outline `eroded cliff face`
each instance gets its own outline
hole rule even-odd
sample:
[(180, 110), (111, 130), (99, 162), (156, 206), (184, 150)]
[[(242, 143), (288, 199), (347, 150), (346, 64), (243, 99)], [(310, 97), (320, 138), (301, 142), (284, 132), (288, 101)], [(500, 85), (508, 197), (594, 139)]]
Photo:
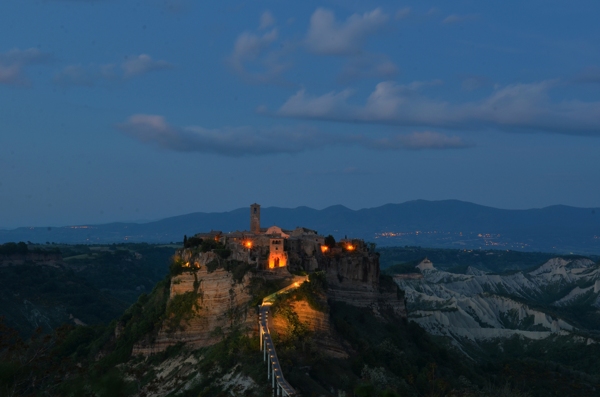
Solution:
[[(319, 347), (320, 351), (329, 356), (337, 358), (347, 358), (348, 354), (332, 326), (330, 318), (329, 310), (323, 311), (316, 310), (311, 307), (308, 302), (302, 300), (290, 302), (291, 308), (298, 318), (298, 321), (306, 326), (308, 331), (312, 333), (313, 339)], [(270, 320), (269, 327), (272, 333), (276, 333), (280, 336), (284, 336), (290, 333), (292, 325), (284, 316), (276, 313)], [(323, 305), (327, 306), (325, 301)]]
[[(250, 274), (246, 274), (241, 280), (235, 280), (233, 273), (222, 268), (209, 269), (209, 265), (215, 266), (214, 261), (224, 261), (212, 252), (195, 254), (188, 250), (183, 250), (180, 258), (196, 270), (187, 271), (172, 278), (166, 317), (158, 334), (153, 340), (146, 340), (134, 346), (133, 354), (150, 354), (162, 351), (169, 346), (182, 342), (193, 348), (205, 347), (216, 343), (234, 327), (238, 326), (246, 330), (250, 330), (256, 327), (256, 311), (249, 307), (251, 296), (249, 292)], [(185, 294), (193, 294), (195, 302), (191, 306), (191, 313), (180, 320), (174, 322), (173, 302)]]
[(301, 248), (296, 247), (289, 252), (289, 267), (295, 270), (302, 270), (308, 272), (312, 272), (319, 269), (319, 265), (322, 261), (323, 257), (319, 243), (315, 241), (303, 241)]
[[(193, 348), (209, 346), (218, 342), (234, 327), (240, 327), (248, 333), (255, 332), (257, 327), (257, 309), (249, 306), (252, 299), (250, 288), (252, 277), (260, 277), (264, 279), (284, 279), (291, 276), (285, 267), (276, 272), (239, 273), (234, 266), (253, 266), (248, 257), (231, 256), (227, 260), (212, 252), (200, 253), (193, 249), (183, 249), (174, 258), (183, 265), (183, 273), (172, 277), (166, 315), (158, 334), (150, 336), (134, 346), (133, 354), (150, 354), (162, 351), (169, 346), (182, 342)], [(315, 270), (324, 271), (328, 288), (321, 298), (327, 309), (323, 311), (313, 309), (306, 301), (300, 300), (292, 303), (292, 310), (297, 314), (299, 321), (307, 326), (309, 330), (318, 336), (316, 339), (326, 354), (345, 358), (347, 354), (337, 338), (330, 322), (327, 300), (339, 301), (353, 306), (370, 309), (379, 317), (389, 314), (399, 318), (406, 318), (406, 310), (403, 296), (399, 294), (397, 285), (392, 283), (392, 287), (380, 285), (379, 257), (374, 253), (360, 252), (325, 255), (311, 251), (303, 260), (316, 261)], [(288, 326), (284, 320), (274, 318), (273, 328), (276, 332), (285, 333)], [(178, 306), (184, 302), (188, 305), (186, 315), (178, 317)]]
[(328, 285), (327, 298), (354, 306), (364, 308), (370, 308), (377, 316), (381, 317), (386, 312), (405, 319), (407, 314), (403, 295), (398, 290), (397, 285), (380, 285), (380, 277), (379, 256), (374, 253), (348, 253), (341, 255), (323, 256), (320, 268), (325, 271)]
[(380, 271), (379, 266), (379, 259), (376, 254), (358, 253), (347, 253), (340, 255), (324, 256), (321, 261), (320, 268), (325, 271), (327, 277), (328, 285), (337, 290), (354, 290), (369, 291), (378, 289)]

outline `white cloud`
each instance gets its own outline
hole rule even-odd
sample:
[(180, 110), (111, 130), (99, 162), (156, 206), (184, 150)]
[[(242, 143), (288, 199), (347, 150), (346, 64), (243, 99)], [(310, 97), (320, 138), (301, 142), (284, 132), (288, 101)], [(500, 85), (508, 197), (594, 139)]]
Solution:
[(383, 55), (371, 54), (364, 54), (366, 55), (352, 57), (348, 60), (342, 70), (340, 77), (341, 82), (345, 82), (362, 78), (368, 78), (389, 79), (397, 75), (399, 71), (399, 67), (387, 57)]
[(455, 136), (450, 136), (437, 132), (427, 131), (417, 132), (406, 135), (397, 135), (393, 137), (374, 140), (371, 144), (373, 148), (385, 150), (393, 150), (402, 149), (415, 150), (438, 149), (459, 149), (473, 147), (474, 145), (464, 141), (461, 137)]
[(190, 0), (161, 0), (161, 7), (169, 12), (176, 14), (180, 14), (186, 12), (192, 8), (193, 2)]
[(406, 18), (410, 16), (411, 12), (411, 8), (410, 7), (406, 7), (401, 9), (400, 9), (396, 12), (395, 17), (396, 20), (401, 20)]
[(200, 126), (178, 127), (168, 124), (163, 116), (156, 115), (136, 114), (117, 126), (122, 132), (143, 143), (155, 145), (163, 149), (181, 152), (194, 152), (215, 154), (234, 157), (245, 156), (257, 156), (284, 153), (291, 154), (326, 147), (355, 145), (375, 150), (387, 150), (454, 149), (468, 147), (460, 138), (447, 136), (434, 132), (417, 132), (410, 135), (394, 135), (376, 138), (370, 135), (345, 136), (323, 132), (310, 127), (274, 127), (270, 128), (236, 127), (227, 127), (215, 129), (208, 129)]
[(142, 142), (155, 144), (161, 148), (183, 152), (193, 152), (210, 153), (228, 156), (263, 155), (278, 153), (296, 153), (325, 145), (329, 142), (328, 137), (311, 128), (300, 128), (278, 127), (266, 129), (258, 129), (250, 127), (226, 127), (218, 129), (209, 129), (197, 126), (177, 127), (168, 124), (163, 116), (138, 114), (130, 117), (126, 122), (119, 124), (118, 128), (128, 135)]
[(379, 83), (362, 106), (349, 105), (348, 99), (351, 95), (351, 91), (330, 92), (321, 96), (310, 96), (303, 89), (289, 98), (277, 111), (278, 115), (286, 117), (323, 119), (350, 122), (354, 121), (409, 126), (420, 126), (444, 128), (494, 128), (504, 130), (533, 130), (569, 134), (600, 135), (600, 102), (585, 102), (574, 100), (557, 102), (550, 100), (549, 91), (558, 84), (557, 80), (526, 84), (515, 84), (497, 88), (488, 96), (478, 101), (462, 103), (453, 103), (427, 97), (420, 92), (423, 86), (441, 84), (437, 81), (426, 83), (417, 82), (406, 85), (399, 85), (390, 81)]
[(330, 92), (321, 96), (317, 97), (307, 95), (303, 88), (286, 101), (279, 110), (278, 114), (285, 116), (315, 118), (329, 118), (334, 114), (347, 114), (350, 110), (350, 106), (345, 102), (352, 94), (351, 90), (347, 89), (338, 93)]
[(360, 53), (367, 37), (375, 33), (383, 27), (387, 22), (389, 17), (378, 8), (362, 15), (354, 14), (342, 23), (337, 22), (333, 12), (322, 8), (318, 8), (311, 17), (309, 27), (305, 41), (307, 48), (314, 53), (324, 55), (351, 55)]
[(600, 67), (588, 67), (581, 72), (575, 77), (574, 81), (578, 83), (600, 83)]
[(239, 76), (247, 82), (260, 84), (280, 82), (281, 80), (280, 75), (290, 66), (281, 61), (280, 57), (282, 52), (273, 48), (273, 44), (279, 39), (278, 30), (274, 28), (263, 35), (250, 32), (244, 32), (237, 37), (233, 50), (228, 58), (228, 62), (233, 71)]
[(51, 54), (42, 52), (36, 48), (30, 48), (25, 50), (15, 49), (0, 54), (0, 84), (27, 86), (30, 82), (25, 75), (24, 70), (26, 67), (47, 62), (53, 58)]
[(144, 74), (153, 71), (169, 69), (173, 68), (173, 65), (171, 63), (161, 60), (153, 60), (149, 55), (145, 54), (140, 54), (140, 55), (128, 57), (121, 65), (123, 72), (123, 77), (128, 78)]
[(481, 88), (487, 84), (488, 84), (488, 79), (482, 76), (469, 76), (464, 78), (463, 78), (461, 82), (461, 88), (465, 91), (473, 91)]
[(258, 35), (250, 32), (244, 32), (238, 36), (234, 45), (234, 48), (230, 58), (233, 64), (237, 67), (242, 68), (243, 62), (256, 60), (263, 50), (265, 49), (278, 38), (278, 33), (277, 29), (274, 29), (269, 32), (262, 35)]
[(268, 11), (263, 12), (260, 19), (259, 30), (263, 30), (268, 28), (274, 25), (275, 21), (275, 19), (270, 11), (266, 10)]
[(440, 13), (441, 11), (440, 9), (436, 7), (431, 7), (425, 14), (425, 16), (430, 17), (434, 16)]
[(448, 16), (442, 21), (442, 24), (457, 24), (461, 23), (478, 19), (480, 17), (476, 14), (470, 14), (464, 15), (452, 14)]
[(0, 83), (6, 84), (10, 84), (19, 85), (25, 83), (24, 78), (22, 75), (22, 68), (18, 65), (14, 64), (5, 66), (5, 65), (0, 64)]
[(66, 86), (74, 85), (91, 87), (100, 81), (123, 81), (154, 71), (165, 70), (174, 68), (173, 64), (162, 60), (153, 60), (148, 54), (132, 55), (119, 65), (114, 63), (98, 65), (96, 64), (91, 64), (87, 66), (77, 65), (68, 65), (54, 76), (55, 82), (61, 85)]
[(101, 77), (106, 80), (114, 80), (119, 78), (119, 75), (117, 71), (117, 66), (114, 64), (104, 64), (99, 66), (98, 70)]
[(88, 86), (93, 86), (94, 84), (95, 78), (88, 69), (80, 65), (70, 65), (65, 67), (61, 72), (55, 75), (54, 80), (61, 85), (67, 86), (69, 85)]

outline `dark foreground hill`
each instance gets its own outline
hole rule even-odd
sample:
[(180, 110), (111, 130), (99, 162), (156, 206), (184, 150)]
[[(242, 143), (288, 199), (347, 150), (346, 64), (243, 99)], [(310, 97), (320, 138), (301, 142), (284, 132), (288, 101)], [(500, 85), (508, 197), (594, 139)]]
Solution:
[[(416, 200), (400, 204), (391, 204), (369, 209), (353, 210), (338, 205), (319, 210), (303, 207), (291, 209), (272, 207), (262, 209), (262, 226), (268, 226), (276, 224), (284, 228), (307, 227), (317, 230), (321, 234), (333, 234), (337, 239), (346, 235), (376, 242), (379, 246), (414, 246), (477, 249), (503, 249), (583, 254), (600, 254), (600, 208), (579, 208), (564, 206), (553, 206), (540, 209), (516, 210), (498, 209), (455, 200), (437, 201)], [(142, 224), (132, 223), (119, 223), (57, 227), (25, 227), (12, 230), (0, 230), (0, 242), (17, 241), (75, 243), (147, 242), (160, 243), (181, 241), (184, 234), (191, 235), (201, 231), (218, 230), (225, 232), (249, 229), (248, 208), (219, 213), (193, 213)]]
[[(313, 396), (403, 397), (407, 396), (502, 397), (595, 396), (600, 388), (598, 357), (600, 346), (596, 341), (575, 335), (557, 345), (517, 337), (489, 341), (489, 346), (482, 344), (478, 355), (470, 357), (444, 337), (429, 334), (415, 322), (384, 309), (387, 300), (381, 300), (377, 307), (360, 307), (330, 299), (341, 284), (319, 272), (309, 274), (309, 281), (292, 293), (278, 297), (271, 306), (273, 339), (285, 377), (304, 397)], [(115, 321), (105, 326), (63, 326), (50, 335), (36, 335), (25, 342), (0, 322), (0, 395), (105, 396), (267, 397), (273, 395), (256, 327), (244, 328), (236, 314), (241, 315), (241, 311), (227, 310), (222, 318), (233, 322), (231, 327), (214, 327), (210, 335), (216, 340), (201, 347), (182, 342), (142, 355), (140, 347), (158, 342), (162, 329), (176, 339), (192, 327), (194, 319), (204, 312), (193, 303), (212, 305), (220, 291), (234, 299), (237, 292), (245, 291), (246, 300), (226, 299), (221, 303), (244, 306), (253, 324), (256, 318), (256, 303), (285, 285), (287, 279), (245, 268), (237, 261), (224, 261), (191, 271), (174, 260), (169, 273), (149, 294), (144, 294)], [(380, 294), (397, 288), (389, 275), (379, 278)], [(173, 290), (193, 285), (193, 292), (171, 295)], [(319, 326), (313, 319), (327, 319), (328, 327)], [(229, 279), (232, 289), (222, 288)], [(404, 296), (402, 290), (396, 290), (397, 298)]]
[(6, 325), (17, 330), (23, 336), (30, 336), (38, 327), (44, 332), (49, 332), (63, 324), (91, 325), (106, 324), (122, 314), (124, 310), (136, 301), (140, 294), (150, 292), (158, 281), (163, 279), (168, 270), (168, 262), (175, 249), (171, 246), (140, 244), (58, 246), (31, 246), (8, 243), (0, 246), (0, 315)]

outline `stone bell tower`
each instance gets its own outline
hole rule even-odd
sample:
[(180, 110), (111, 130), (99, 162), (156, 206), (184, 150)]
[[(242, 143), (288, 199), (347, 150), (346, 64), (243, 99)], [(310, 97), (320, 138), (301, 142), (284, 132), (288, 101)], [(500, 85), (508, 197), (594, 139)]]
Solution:
[(260, 234), (260, 205), (255, 203), (250, 206), (250, 231), (255, 234)]

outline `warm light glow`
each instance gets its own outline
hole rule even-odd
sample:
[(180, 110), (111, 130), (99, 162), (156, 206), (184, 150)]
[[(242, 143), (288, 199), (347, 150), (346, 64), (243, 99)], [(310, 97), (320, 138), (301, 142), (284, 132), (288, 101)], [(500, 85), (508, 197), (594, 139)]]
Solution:
[(329, 247), (324, 245), (321, 245), (321, 249), (322, 253), (324, 253), (328, 251), (329, 249)]
[(285, 267), (287, 264), (287, 256), (277, 253), (271, 253), (269, 257), (269, 268), (272, 269), (280, 267)]
[(346, 244), (346, 248), (348, 251), (352, 251), (356, 248), (353, 245), (349, 244), (347, 246)]
[(250, 241), (246, 241), (244, 244), (245, 247), (250, 249), (251, 247), (252, 249), (252, 242)]

